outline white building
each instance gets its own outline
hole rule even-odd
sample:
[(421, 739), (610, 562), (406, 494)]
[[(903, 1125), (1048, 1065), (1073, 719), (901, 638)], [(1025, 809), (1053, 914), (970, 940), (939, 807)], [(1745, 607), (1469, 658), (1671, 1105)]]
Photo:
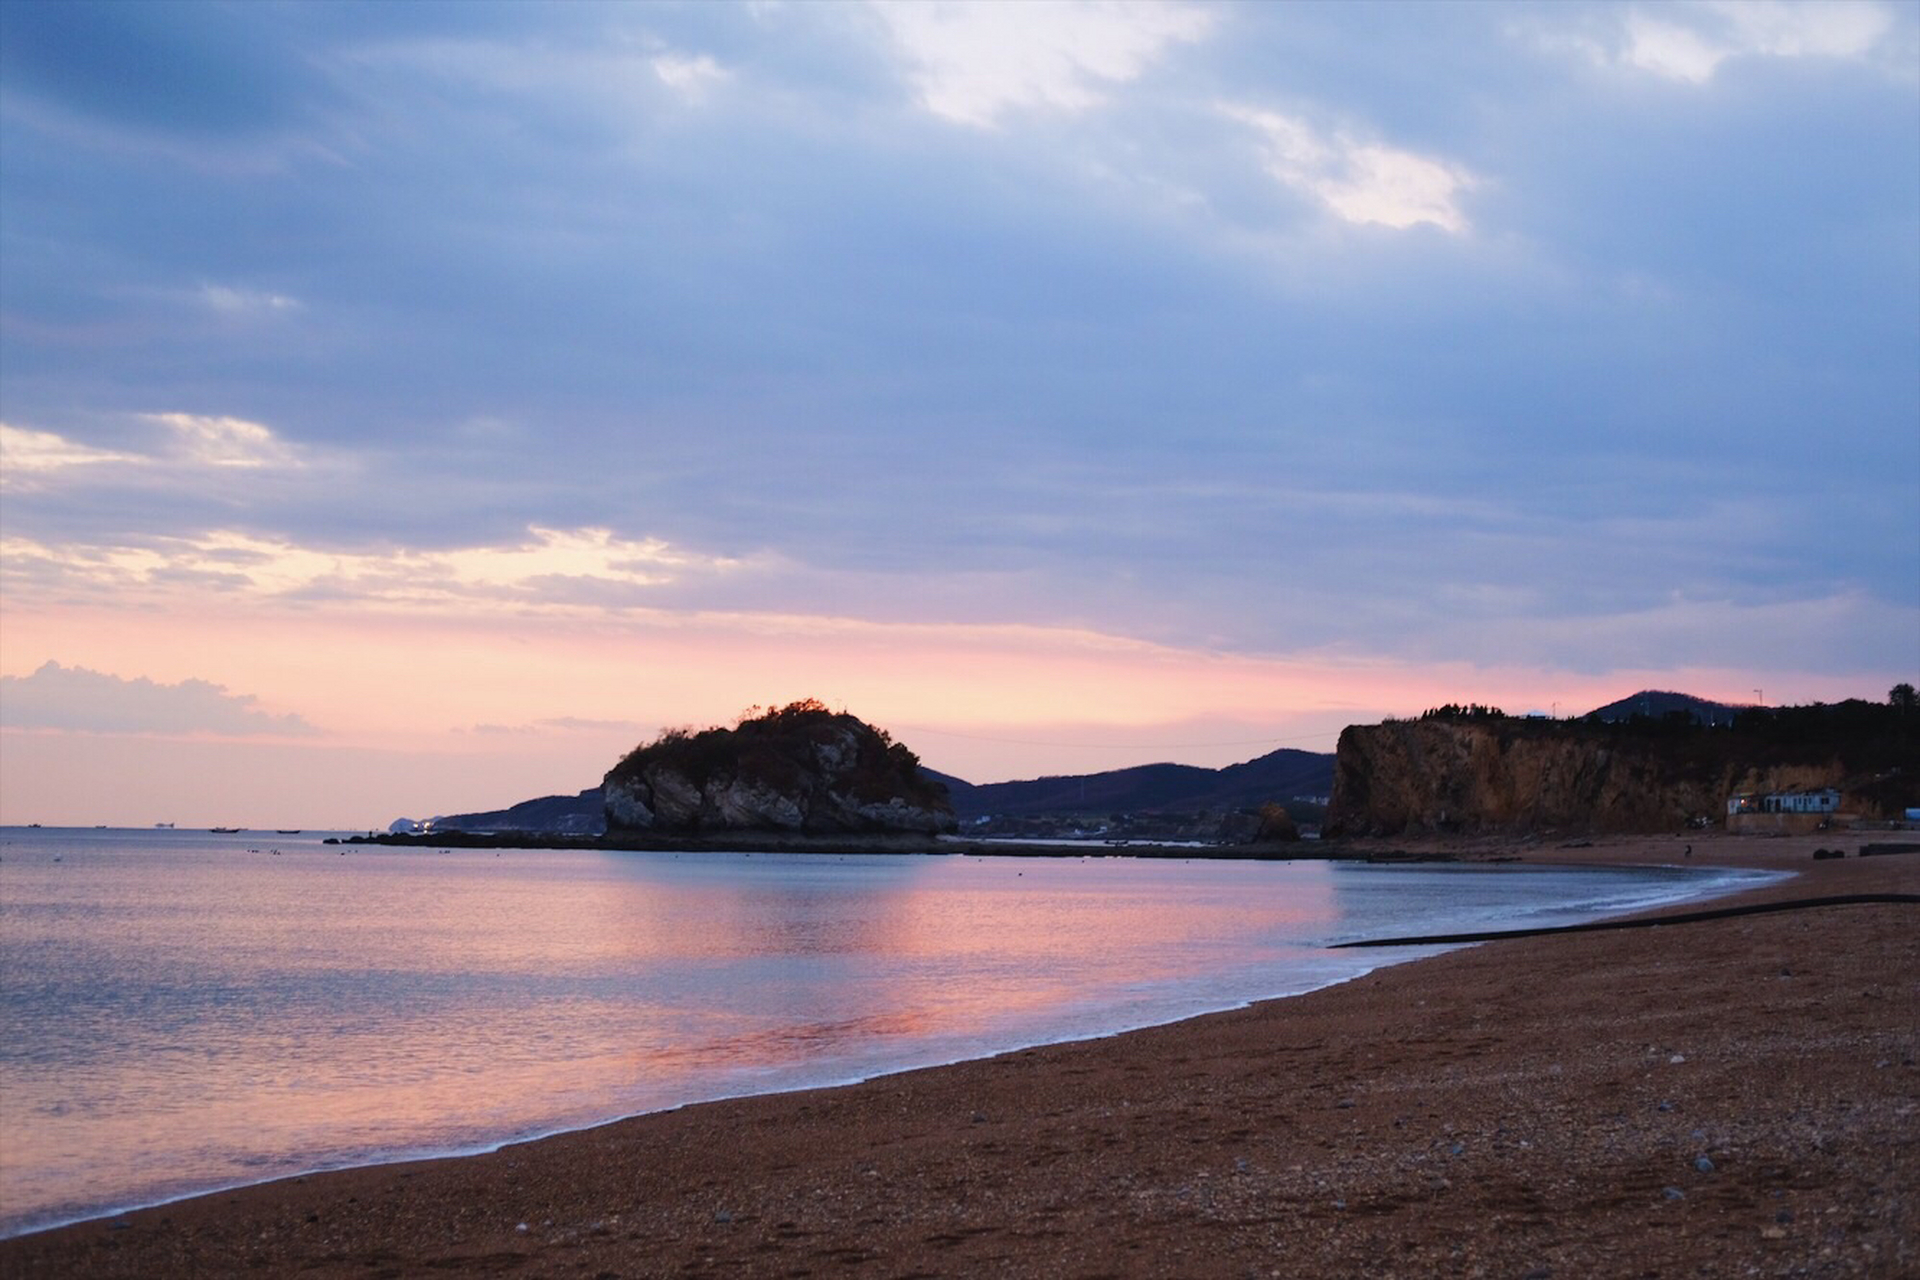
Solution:
[(1747, 814), (1833, 814), (1839, 809), (1840, 792), (1833, 788), (1770, 793), (1762, 795), (1750, 793), (1733, 795), (1727, 802), (1728, 817)]

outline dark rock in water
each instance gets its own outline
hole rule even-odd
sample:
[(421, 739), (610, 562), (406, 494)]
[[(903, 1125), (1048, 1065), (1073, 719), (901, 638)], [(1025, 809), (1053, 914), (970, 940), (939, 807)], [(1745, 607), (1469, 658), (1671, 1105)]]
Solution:
[(607, 774), (602, 786), (608, 833), (721, 834), (732, 832), (781, 832), (815, 834), (890, 833), (934, 834), (953, 830), (956, 824), (945, 787), (922, 772), (916, 755), (885, 733), (845, 713), (833, 713), (810, 699), (743, 720), (733, 729), (713, 728), (698, 733), (672, 731), (630, 753)]

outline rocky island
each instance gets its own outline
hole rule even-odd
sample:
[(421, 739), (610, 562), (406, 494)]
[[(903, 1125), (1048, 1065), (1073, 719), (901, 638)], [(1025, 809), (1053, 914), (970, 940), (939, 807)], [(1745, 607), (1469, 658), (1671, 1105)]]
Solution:
[(917, 755), (886, 733), (845, 712), (835, 713), (809, 698), (742, 718), (733, 729), (671, 730), (628, 754), (606, 774), (602, 786), (608, 836), (616, 839), (637, 834), (685, 836), (773, 833), (825, 836), (910, 834), (926, 836), (953, 831), (957, 822), (945, 786), (922, 772)]

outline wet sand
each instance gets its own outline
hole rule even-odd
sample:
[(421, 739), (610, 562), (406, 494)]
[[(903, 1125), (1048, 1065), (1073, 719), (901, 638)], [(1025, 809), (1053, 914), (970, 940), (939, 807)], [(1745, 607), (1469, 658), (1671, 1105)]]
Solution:
[[(1390, 969), (1320, 992), (1107, 1039), (1043, 1048), (832, 1089), (700, 1105), (465, 1158), (374, 1167), (282, 1181), (0, 1242), (0, 1274), (30, 1276), (280, 1275), (749, 1276), (1920, 1276), (1920, 906), (1838, 906), (1642, 930), (1497, 941)], [(1781, 867), (1802, 875), (1730, 901), (1920, 890), (1920, 853), (1857, 859), (1864, 836), (1752, 839), (1697, 835), (1580, 847), (1453, 845), (1459, 854), (1592, 863), (1676, 861), (1691, 840), (1694, 864)], [(1838, 844), (1849, 857), (1814, 863), (1812, 849)]]

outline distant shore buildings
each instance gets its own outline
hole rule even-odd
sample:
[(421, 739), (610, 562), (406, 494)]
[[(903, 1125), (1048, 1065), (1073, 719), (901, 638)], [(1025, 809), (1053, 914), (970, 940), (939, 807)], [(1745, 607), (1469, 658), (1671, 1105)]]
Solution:
[(1840, 793), (1835, 787), (1769, 793), (1742, 793), (1730, 797), (1727, 803), (1727, 813), (1729, 817), (1747, 814), (1804, 814), (1829, 815), (1838, 812)]
[(1784, 790), (1770, 793), (1738, 793), (1727, 799), (1726, 831), (1742, 834), (1804, 834), (1819, 830), (1842, 818), (1840, 812), (1841, 794), (1838, 789), (1829, 787)]

